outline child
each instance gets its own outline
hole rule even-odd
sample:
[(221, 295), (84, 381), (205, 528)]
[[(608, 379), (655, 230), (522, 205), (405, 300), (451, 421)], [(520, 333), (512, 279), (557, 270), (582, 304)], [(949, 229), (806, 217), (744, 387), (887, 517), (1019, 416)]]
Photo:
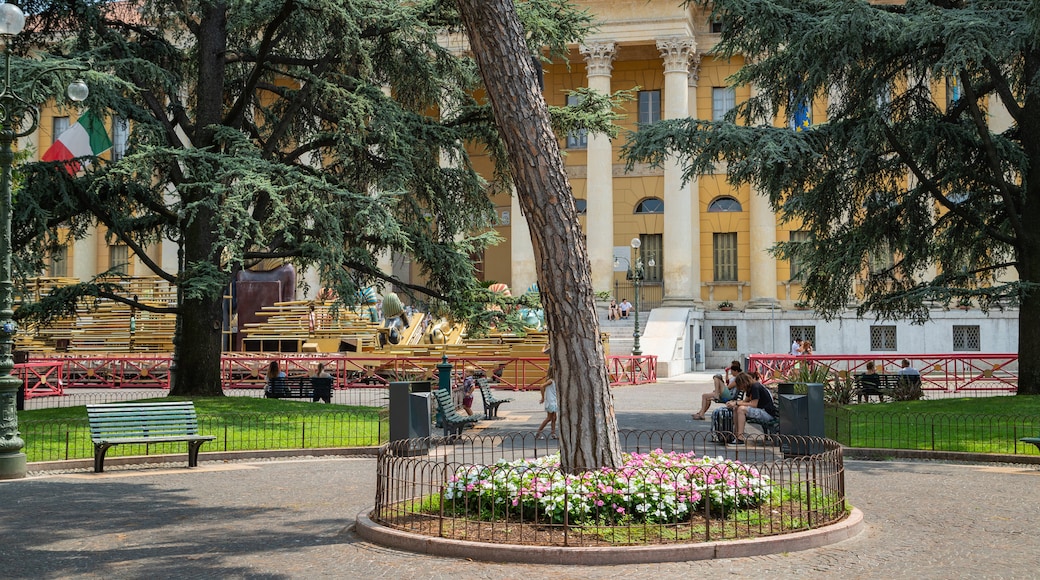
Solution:
[(547, 424), (551, 425), (550, 439), (557, 439), (556, 430), (556, 424), (558, 405), (556, 386), (554, 381), (550, 377), (541, 387), (541, 398), (540, 403), (544, 403), (544, 408), (547, 415), (545, 419), (539, 427), (536, 433), (536, 439), (541, 439), (545, 437), (542, 433)]
[(467, 415), (473, 416), (472, 406), (474, 399), (474, 392), (476, 385), (476, 381), (474, 369), (471, 367), (466, 367), (466, 376), (462, 384), (463, 398), (463, 408)]

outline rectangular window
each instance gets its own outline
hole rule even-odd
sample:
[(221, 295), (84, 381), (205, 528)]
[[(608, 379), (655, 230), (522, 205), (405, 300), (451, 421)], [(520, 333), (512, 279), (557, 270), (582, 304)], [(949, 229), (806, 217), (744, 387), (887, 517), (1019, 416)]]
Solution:
[(718, 121), (723, 120), (726, 114), (735, 107), (735, 89), (732, 87), (713, 87), (712, 92), (713, 120)]
[(730, 233), (717, 233), (713, 234), (713, 247), (714, 281), (737, 281), (737, 233), (732, 232)]
[(976, 325), (953, 325), (953, 351), (981, 351), (980, 326)]
[(714, 34), (718, 34), (722, 33), (723, 29), (723, 24), (721, 19), (713, 19), (710, 23), (710, 32)]
[[(790, 280), (804, 280), (804, 270), (805, 266), (803, 262), (796, 257), (792, 257), (790, 261)], [(807, 242), (809, 239), (809, 232), (805, 231), (790, 231), (790, 243), (799, 243), (799, 244)]]
[(52, 141), (56, 141), (60, 135), (66, 131), (69, 127), (69, 116), (59, 117), (57, 116), (52, 118)]
[(816, 342), (815, 326), (790, 326), (790, 340), (792, 343), (796, 340), (809, 340), (814, 346)]
[[(588, 140), (586, 129), (581, 129), (567, 133), (566, 138), (566, 148), (571, 149), (582, 149), (587, 148)], [(581, 97), (578, 95), (567, 95), (565, 104), (569, 107), (575, 107), (581, 104)]]
[[(644, 264), (644, 280), (650, 282), (661, 282), (663, 278), (663, 234), (640, 234), (641, 243), (640, 254)], [(652, 260), (654, 265), (649, 265)]]
[(53, 277), (68, 277), (67, 247), (61, 247), (54, 250), (50, 253), (49, 264), (49, 275)]
[(640, 124), (653, 124), (661, 119), (661, 90), (653, 90), (651, 91), (639, 91), (638, 96), (638, 120)]
[(876, 252), (871, 255), (870, 262), (870, 269), (871, 273), (879, 273), (892, 268), (895, 263), (895, 257), (893, 252), (887, 242), (883, 242)]
[(712, 336), (712, 349), (715, 351), (737, 351), (737, 328), (734, 326), (712, 326), (711, 332)]
[(114, 274), (129, 275), (129, 264), (128, 249), (127, 245), (118, 244), (109, 246), (109, 269)]
[(954, 105), (961, 97), (960, 79), (956, 76), (948, 76), (946, 79), (946, 86), (947, 106), (950, 107)]
[(870, 342), (872, 351), (897, 351), (896, 332), (896, 326), (891, 325), (870, 326)]
[(124, 157), (126, 153), (128, 138), (128, 121), (121, 117), (117, 116), (113, 118), (112, 141), (112, 160), (115, 161)]

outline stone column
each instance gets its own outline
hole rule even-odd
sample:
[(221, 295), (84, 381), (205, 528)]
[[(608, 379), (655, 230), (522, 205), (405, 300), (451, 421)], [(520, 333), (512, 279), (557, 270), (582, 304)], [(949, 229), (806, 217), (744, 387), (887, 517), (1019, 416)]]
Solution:
[[(700, 207), (699, 182), (699, 176), (695, 175), (689, 181), (689, 189), (691, 202), (690, 233), (692, 243), (690, 273), (690, 290), (693, 304), (701, 305), (701, 267), (702, 261)], [(688, 77), (688, 117), (697, 119), (697, 92), (699, 81), (699, 70), (701, 55), (697, 53), (691, 54)]]
[[(776, 244), (776, 217), (771, 208), (767, 197), (752, 186), (749, 199), (750, 289), (751, 296), (747, 307), (753, 309), (759, 308), (768, 309), (776, 307), (778, 303), (776, 298), (777, 290), (776, 259), (768, 252)], [(751, 86), (752, 96), (757, 92), (756, 87)]]
[[(588, 137), (586, 190), (587, 196), (586, 230), (593, 286), (594, 291), (611, 290), (613, 283), (614, 207), (612, 179), (613, 156), (611, 140), (605, 135), (589, 133)], [(588, 88), (608, 95), (611, 91), (611, 81), (612, 63), (616, 55), (616, 44), (612, 40), (581, 45), (580, 50), (586, 61)]]
[(517, 193), (514, 187), (511, 194), (510, 216), (511, 274), (510, 287), (514, 296), (518, 296), (524, 292), (537, 281), (537, 271), (530, 231), (526, 218), (522, 213)]
[[(699, 244), (699, 220), (694, 211), (694, 205), (690, 184), (682, 181), (682, 164), (678, 157), (670, 156), (664, 163), (664, 254), (663, 267), (665, 298), (665, 305), (670, 306), (688, 305), (694, 303), (694, 254), (695, 244)], [(695, 47), (694, 38), (686, 36), (678, 36), (657, 40), (657, 46), (664, 62), (663, 118), (668, 119), (686, 118), (689, 113), (689, 71), (690, 57)]]

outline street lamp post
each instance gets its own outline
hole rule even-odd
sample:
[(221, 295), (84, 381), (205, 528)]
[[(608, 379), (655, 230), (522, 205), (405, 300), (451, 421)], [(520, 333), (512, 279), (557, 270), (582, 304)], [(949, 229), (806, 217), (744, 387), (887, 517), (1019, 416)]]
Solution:
[[(632, 356), (641, 356), (639, 315), (641, 298), (641, 284), (644, 277), (644, 263), (640, 255), (641, 239), (637, 237), (631, 240), (630, 245), (635, 254), (631, 267), (634, 290), (634, 320), (633, 343)], [(651, 267), (656, 266), (652, 255), (646, 264)]]
[(632, 239), (630, 244), (635, 254), (635, 257), (632, 269), (634, 289), (634, 320), (633, 343), (632, 356), (641, 356), (640, 337), (640, 329), (639, 316), (641, 292), (641, 281), (643, 277), (643, 267), (640, 252), (641, 241), (638, 237)]
[[(14, 367), (13, 352), (14, 338), (17, 328), (13, 319), (11, 226), (12, 218), (12, 169), (14, 158), (14, 144), (17, 139), (31, 134), (38, 128), (39, 116), (34, 106), (13, 91), (11, 80), (9, 40), (24, 29), (25, 15), (16, 5), (3, 2), (0, 6), (0, 37), (3, 43), (4, 59), (3, 84), (0, 88), (0, 479), (13, 479), (25, 477), (27, 468), (26, 455), (21, 451), (24, 445), (18, 430), (16, 400), (21, 381), (12, 374)], [(81, 101), (87, 97), (87, 85), (81, 81), (76, 81), (69, 86), (68, 95), (73, 101)]]

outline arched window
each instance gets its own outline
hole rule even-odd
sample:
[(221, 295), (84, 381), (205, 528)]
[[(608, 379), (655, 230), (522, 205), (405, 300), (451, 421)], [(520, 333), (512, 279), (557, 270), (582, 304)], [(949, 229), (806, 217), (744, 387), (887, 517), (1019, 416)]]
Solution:
[(634, 214), (660, 214), (664, 212), (664, 203), (660, 198), (652, 197), (641, 200), (635, 207)]
[(587, 212), (587, 200), (583, 199), (575, 199), (575, 204), (576, 210), (578, 215), (585, 215)]
[(708, 212), (742, 212), (742, 206), (735, 198), (727, 196), (722, 196), (712, 201), (708, 207)]

